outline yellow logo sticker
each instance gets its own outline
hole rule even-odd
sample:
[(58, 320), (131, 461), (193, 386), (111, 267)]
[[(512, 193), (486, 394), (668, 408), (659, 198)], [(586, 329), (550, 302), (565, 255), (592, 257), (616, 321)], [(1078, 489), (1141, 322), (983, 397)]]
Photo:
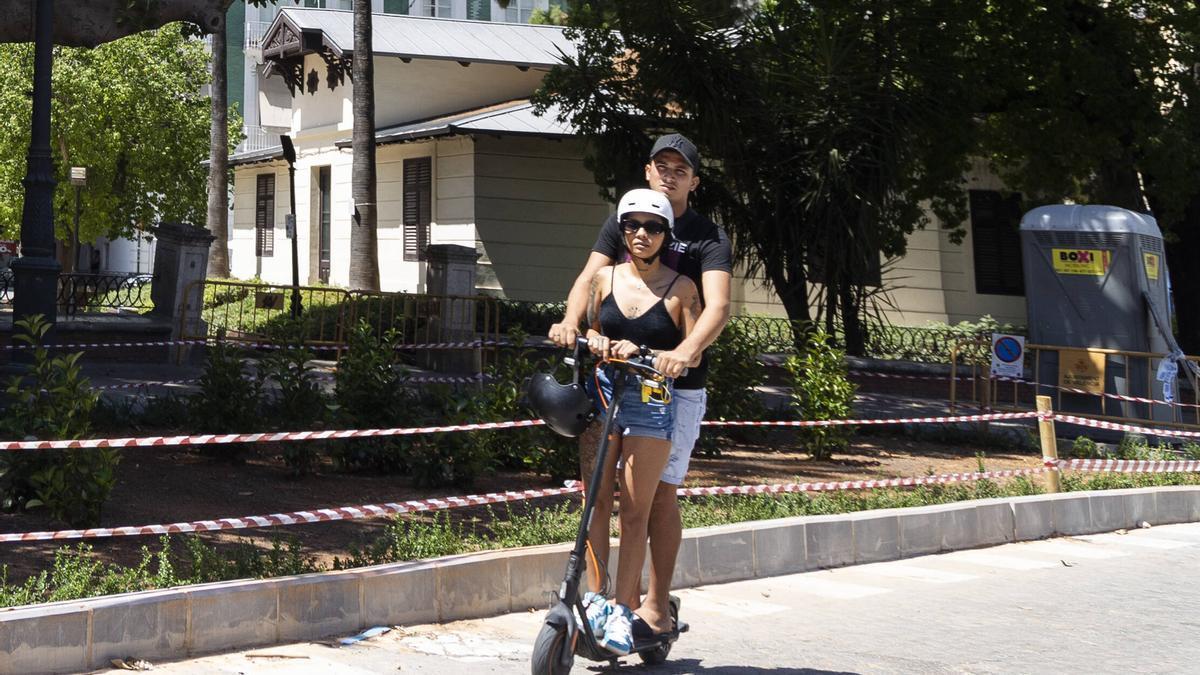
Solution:
[(1053, 266), (1057, 273), (1078, 275), (1101, 276), (1106, 274), (1111, 261), (1111, 251), (1107, 250), (1085, 249), (1063, 249), (1053, 248), (1052, 252)]
[(1158, 254), (1150, 253), (1143, 253), (1143, 259), (1145, 271), (1148, 278), (1153, 281), (1157, 281), (1159, 277), (1159, 258)]

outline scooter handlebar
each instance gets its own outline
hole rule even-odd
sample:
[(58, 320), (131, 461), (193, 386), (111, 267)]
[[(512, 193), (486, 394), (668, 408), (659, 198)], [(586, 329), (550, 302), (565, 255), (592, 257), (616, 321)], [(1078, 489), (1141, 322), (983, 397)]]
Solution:
[[(643, 347), (639, 355), (626, 359), (606, 359), (605, 361), (619, 368), (638, 376), (654, 380), (662, 381), (665, 377), (661, 372), (654, 368), (654, 358), (650, 349)], [(581, 351), (589, 351), (588, 338), (577, 337), (574, 349), (577, 358)]]

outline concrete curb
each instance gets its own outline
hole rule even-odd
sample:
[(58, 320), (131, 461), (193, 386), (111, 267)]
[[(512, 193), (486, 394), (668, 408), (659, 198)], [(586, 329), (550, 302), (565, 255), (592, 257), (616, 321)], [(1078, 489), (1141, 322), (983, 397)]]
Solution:
[[(0, 673), (67, 673), (106, 667), (110, 659), (131, 656), (156, 661), (181, 659), (195, 654), (351, 634), (373, 625), (416, 624), (476, 618), (543, 607), (562, 578), (569, 544), (482, 553), (277, 579), (237, 581), (17, 608), (0, 612)], [(982, 500), (934, 506), (772, 520), (686, 530), (673, 583), (678, 588), (771, 576), (1054, 536), (1088, 534), (1137, 527), (1142, 521), (1157, 525), (1200, 521), (1200, 486), (1174, 486)]]

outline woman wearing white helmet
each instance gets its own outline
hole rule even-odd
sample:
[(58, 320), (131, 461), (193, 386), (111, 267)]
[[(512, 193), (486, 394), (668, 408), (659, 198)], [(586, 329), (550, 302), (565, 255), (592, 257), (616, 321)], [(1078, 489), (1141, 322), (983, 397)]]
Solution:
[[(625, 260), (601, 269), (592, 279), (588, 309), (588, 344), (592, 352), (602, 357), (627, 358), (637, 355), (643, 347), (660, 352), (676, 348), (694, 325), (702, 304), (694, 282), (663, 264), (660, 256), (670, 247), (673, 210), (665, 194), (650, 189), (634, 189), (620, 198), (617, 212), (626, 250)], [(648, 396), (639, 384), (627, 388), (616, 423), (619, 430), (600, 491), (611, 495), (618, 458), (621, 464), (619, 513), (621, 541), (614, 598), (609, 603), (596, 596), (585, 597), (590, 627), (604, 645), (618, 654), (628, 654), (632, 647), (632, 607), (639, 605), (641, 572), (645, 557), (650, 507), (670, 453), (673, 422), (669, 383), (666, 392)], [(593, 386), (605, 400), (613, 390), (600, 371)], [(607, 537), (607, 518), (593, 518), (592, 537)]]

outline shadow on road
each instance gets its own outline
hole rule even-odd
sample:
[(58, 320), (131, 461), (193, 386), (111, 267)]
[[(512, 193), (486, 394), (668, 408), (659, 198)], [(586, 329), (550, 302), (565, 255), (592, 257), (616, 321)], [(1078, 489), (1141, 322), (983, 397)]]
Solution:
[(627, 663), (611, 669), (601, 665), (591, 665), (587, 670), (598, 673), (615, 673), (638, 672), (650, 675), (854, 675), (859, 675), (853, 671), (832, 671), (820, 669), (781, 667), (731, 666), (726, 665), (707, 667), (698, 659), (671, 660), (658, 666), (646, 666), (642, 664)]

